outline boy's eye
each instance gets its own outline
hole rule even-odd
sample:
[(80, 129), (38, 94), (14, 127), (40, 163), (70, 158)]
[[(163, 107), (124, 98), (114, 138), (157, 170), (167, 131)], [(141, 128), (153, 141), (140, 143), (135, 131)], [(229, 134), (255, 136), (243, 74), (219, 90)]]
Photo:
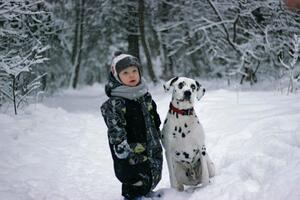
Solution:
[(182, 89), (184, 85), (181, 81), (178, 85), (178, 88), (181, 89)]

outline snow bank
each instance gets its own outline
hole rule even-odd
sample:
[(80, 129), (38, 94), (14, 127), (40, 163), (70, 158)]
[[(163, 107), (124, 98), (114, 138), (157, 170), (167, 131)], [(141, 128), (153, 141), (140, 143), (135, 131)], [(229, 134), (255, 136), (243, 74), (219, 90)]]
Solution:
[[(66, 91), (54, 97), (45, 100), (44, 104), (32, 105), (27, 108), (19, 115), (0, 114), (0, 199), (11, 200), (94, 200), (98, 199), (109, 200), (121, 200), (120, 184), (114, 176), (111, 158), (107, 141), (106, 127), (100, 114), (99, 107), (105, 99), (102, 86), (98, 85), (78, 91)], [(192, 193), (187, 191), (181, 193), (170, 189), (166, 161), (163, 170), (163, 178), (156, 189), (164, 193), (163, 199), (181, 200), (185, 199), (196, 200), (206, 199), (223, 200), (270, 200), (300, 200), (300, 133), (300, 106), (299, 95), (284, 96), (278, 92), (239, 92), (223, 90), (208, 90), (205, 96), (196, 106), (196, 110), (206, 132), (206, 143), (210, 154), (216, 165), (217, 175), (209, 186), (198, 189)], [(158, 105), (158, 110), (163, 121), (166, 115), (171, 94), (165, 94), (161, 88), (153, 88), (151, 92)]]

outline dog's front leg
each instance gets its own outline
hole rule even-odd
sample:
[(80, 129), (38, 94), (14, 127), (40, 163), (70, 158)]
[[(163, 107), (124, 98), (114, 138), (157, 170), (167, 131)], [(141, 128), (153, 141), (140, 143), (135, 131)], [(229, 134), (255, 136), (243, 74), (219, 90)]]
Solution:
[(210, 158), (208, 154), (207, 155), (207, 161), (209, 176), (210, 178), (215, 176), (215, 168), (214, 164)]
[(176, 176), (176, 162), (172, 156), (173, 155), (168, 154), (167, 152), (171, 152), (170, 151), (166, 151), (166, 156), (167, 163), (169, 171), (169, 175), (171, 187), (177, 189), (179, 191), (183, 191), (184, 189), (183, 185), (178, 183)]
[(205, 186), (209, 184), (209, 173), (207, 161), (207, 156), (205, 155), (201, 155), (200, 160), (201, 158), (201, 170), (202, 168), (201, 180), (202, 186)]

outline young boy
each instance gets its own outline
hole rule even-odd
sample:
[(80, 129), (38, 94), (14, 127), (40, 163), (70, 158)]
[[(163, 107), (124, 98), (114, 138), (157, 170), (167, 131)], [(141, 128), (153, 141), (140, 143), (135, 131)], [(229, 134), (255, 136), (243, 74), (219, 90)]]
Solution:
[(162, 147), (160, 142), (159, 127), (161, 122), (158, 114), (156, 110), (156, 105), (148, 91), (145, 81), (141, 75), (141, 66), (137, 58), (130, 55), (117, 52), (112, 62), (111, 70), (108, 82), (105, 87), (105, 92), (109, 98), (101, 107), (101, 111), (106, 124), (108, 128), (108, 134), (109, 144), (114, 164), (115, 175), (122, 184), (122, 194), (125, 200), (134, 200), (147, 199), (146, 196), (150, 196), (151, 192), (161, 179), (162, 163)]

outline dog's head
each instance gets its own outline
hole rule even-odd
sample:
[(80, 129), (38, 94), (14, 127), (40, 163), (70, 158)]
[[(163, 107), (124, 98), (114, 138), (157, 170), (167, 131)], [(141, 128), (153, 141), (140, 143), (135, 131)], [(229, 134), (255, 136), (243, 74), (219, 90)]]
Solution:
[(166, 92), (173, 88), (173, 91), (172, 102), (181, 107), (191, 107), (191, 104), (192, 106), (196, 97), (198, 101), (199, 100), (204, 96), (205, 90), (206, 89), (202, 88), (200, 83), (199, 82), (189, 78), (183, 77), (174, 77), (168, 81), (163, 85)]

